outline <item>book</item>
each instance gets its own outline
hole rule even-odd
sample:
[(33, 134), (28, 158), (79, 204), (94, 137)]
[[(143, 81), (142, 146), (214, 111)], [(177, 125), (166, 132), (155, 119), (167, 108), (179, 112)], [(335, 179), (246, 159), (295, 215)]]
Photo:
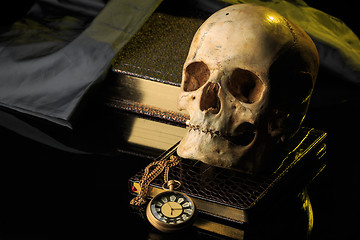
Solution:
[(153, 82), (148, 80), (123, 74), (119, 74), (110, 80), (114, 81), (107, 91), (108, 94), (105, 101), (105, 104), (110, 107), (124, 111), (131, 112), (153, 118), (155, 120), (163, 120), (172, 122), (173, 124), (177, 124), (181, 126), (185, 125), (187, 120), (190, 118), (188, 114), (184, 112), (180, 112), (177, 108), (177, 96), (179, 96), (180, 91), (179, 87), (157, 82)]
[[(193, 37), (196, 31), (210, 14), (190, 6), (183, 9), (174, 9), (164, 2), (149, 18), (142, 27), (135, 35), (114, 58), (112, 62), (112, 77), (106, 80), (107, 88), (107, 105), (113, 107), (123, 110), (147, 115), (153, 117), (167, 120), (165, 116), (176, 115), (178, 118), (172, 118), (173, 122), (179, 121), (183, 123), (189, 118), (188, 114), (177, 109), (177, 101), (180, 91), (180, 86), (182, 75), (182, 69)], [(154, 114), (153, 108), (163, 114)], [(185, 4), (179, 4), (181, 8)], [(137, 110), (141, 108), (141, 113)]]
[[(239, 236), (243, 236), (245, 227), (265, 209), (271, 207), (280, 198), (292, 191), (296, 194), (324, 169), (326, 165), (323, 157), (326, 152), (326, 146), (325, 141), (327, 134), (322, 131), (311, 128), (301, 128), (297, 134), (282, 148), (282, 153), (277, 154), (276, 157), (281, 157), (281, 164), (269, 175), (255, 175), (247, 174), (237, 171), (208, 165), (199, 161), (187, 159), (181, 159), (181, 162), (169, 170), (169, 179), (174, 179), (181, 182), (181, 188), (177, 190), (183, 192), (192, 198), (198, 209), (199, 215), (194, 225), (201, 229), (214, 232), (231, 237)], [(143, 174), (143, 169), (129, 179), (129, 189), (132, 194), (137, 195), (140, 188), (139, 181)], [(150, 198), (163, 191), (162, 186), (162, 176), (158, 176), (150, 185), (148, 197)], [(177, 145), (174, 146), (158, 157), (160, 158), (167, 157), (176, 153)]]
[(97, 139), (97, 142), (102, 142), (96, 144), (96, 146), (101, 145), (113, 154), (124, 153), (139, 155), (148, 159), (147, 161), (152, 160), (178, 142), (185, 134), (187, 130), (185, 125), (173, 124), (169, 121), (154, 120), (154, 118), (139, 114), (124, 111), (114, 108), (104, 107), (101, 113), (101, 121), (96, 121), (84, 130), (91, 129), (95, 129), (99, 134), (89, 134), (90, 136), (85, 140), (89, 141), (90, 137)]
[(123, 130), (123, 134), (127, 136), (127, 144), (140, 146), (145, 147), (152, 149), (156, 149), (164, 151), (169, 148), (181, 139), (185, 134), (187, 130), (181, 127), (156, 121), (153, 120), (135, 116), (128, 116), (132, 119), (131, 127)]
[[(197, 9), (192, 6), (181, 9), (173, 9), (164, 2), (159, 7), (149, 18), (142, 27), (115, 57), (112, 62), (112, 70), (109, 77), (105, 81), (103, 95), (107, 106), (123, 115), (126, 122), (133, 122), (123, 131), (124, 139), (129, 139), (118, 151), (141, 151), (152, 156), (156, 153), (167, 150), (184, 136), (186, 132), (186, 121), (191, 117), (184, 111), (177, 110), (177, 101), (180, 91), (182, 67), (187, 55), (193, 36), (199, 27), (209, 14)], [(181, 7), (186, 6), (181, 3)]]

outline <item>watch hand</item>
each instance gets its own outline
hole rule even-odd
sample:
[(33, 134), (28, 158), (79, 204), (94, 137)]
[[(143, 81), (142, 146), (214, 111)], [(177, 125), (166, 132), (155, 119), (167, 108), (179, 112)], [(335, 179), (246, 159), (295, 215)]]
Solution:
[(173, 215), (173, 210), (174, 210), (171, 205), (169, 201), (168, 205), (170, 206), (171, 211), (170, 215)]

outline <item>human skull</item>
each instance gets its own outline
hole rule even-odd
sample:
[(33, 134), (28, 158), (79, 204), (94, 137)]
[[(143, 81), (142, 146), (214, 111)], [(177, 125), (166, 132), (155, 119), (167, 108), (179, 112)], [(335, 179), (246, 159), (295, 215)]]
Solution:
[(271, 159), (271, 150), (279, 143), (291, 137), (298, 129), (306, 113), (317, 75), (319, 62), (317, 50), (312, 40), (300, 27), (285, 18), (275, 11), (261, 6), (250, 4), (237, 4), (222, 9), (210, 16), (197, 31), (191, 44), (187, 58), (184, 64), (180, 95), (178, 101), (178, 109), (187, 110), (190, 115), (189, 128), (178, 147), (178, 155), (184, 158), (196, 159), (212, 165), (228, 168), (234, 168), (244, 172), (255, 173), (266, 171), (277, 164), (276, 160)]

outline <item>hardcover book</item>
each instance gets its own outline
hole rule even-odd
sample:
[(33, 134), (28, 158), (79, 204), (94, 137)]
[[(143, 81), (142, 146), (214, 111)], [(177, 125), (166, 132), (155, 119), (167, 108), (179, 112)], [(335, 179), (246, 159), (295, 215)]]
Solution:
[(125, 152), (131, 154), (139, 154), (152, 160), (168, 149), (176, 143), (184, 136), (187, 130), (184, 123), (181, 127), (179, 124), (171, 124), (171, 122), (165, 120), (161, 121), (158, 118), (156, 121), (152, 118), (141, 114), (137, 114), (120, 110), (113, 108), (106, 107), (103, 114), (106, 119), (102, 124), (106, 125), (101, 132), (101, 137), (107, 140), (106, 146), (109, 147), (117, 152)]
[(112, 76), (107, 82), (107, 105), (119, 109), (157, 118), (168, 120), (177, 123), (184, 124), (189, 117), (185, 112), (179, 112), (177, 108), (177, 100), (180, 90), (179, 86), (181, 82), (183, 65), (188, 53), (189, 46), (196, 31), (210, 14), (197, 9), (192, 6), (184, 9), (172, 9), (164, 2), (149, 18), (138, 32), (116, 56), (113, 60), (112, 65)]
[[(301, 128), (297, 134), (283, 147), (283, 152), (276, 157), (282, 157), (282, 163), (272, 174), (264, 176), (259, 176), (247, 174), (232, 170), (208, 165), (199, 161), (187, 159), (181, 159), (180, 163), (169, 170), (169, 179), (177, 180), (181, 182), (181, 188), (177, 190), (186, 194), (192, 198), (200, 212), (194, 226), (209, 231), (218, 233), (230, 237), (236, 237), (243, 236), (243, 230), (250, 220), (260, 214), (265, 209), (269, 207), (286, 192), (293, 191), (299, 191), (305, 187), (315, 176), (324, 169), (325, 165), (323, 158), (326, 152), (326, 148), (325, 139), (327, 135), (325, 132), (319, 130), (307, 128)], [(140, 188), (139, 181), (143, 174), (143, 169), (129, 179), (129, 189), (132, 194), (138, 194)], [(150, 189), (148, 197), (151, 198), (162, 191), (163, 179), (160, 174), (150, 185)], [(177, 144), (158, 157), (160, 158), (169, 157), (176, 154)]]

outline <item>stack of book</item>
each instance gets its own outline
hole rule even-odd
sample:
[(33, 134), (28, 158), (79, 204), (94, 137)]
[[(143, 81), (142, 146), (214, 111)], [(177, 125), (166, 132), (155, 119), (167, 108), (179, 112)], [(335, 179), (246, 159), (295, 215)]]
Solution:
[(153, 149), (166, 150), (182, 138), (185, 133), (186, 122), (189, 118), (188, 113), (177, 110), (177, 99), (180, 92), (180, 86), (182, 74), (182, 70), (193, 36), (198, 28), (210, 14), (193, 8), (186, 8), (183, 12), (166, 7), (162, 4), (145, 23), (139, 31), (117, 55), (112, 61), (112, 74), (106, 81), (105, 97), (106, 105), (114, 109), (130, 114), (133, 124), (126, 134), (130, 144), (140, 145)]

